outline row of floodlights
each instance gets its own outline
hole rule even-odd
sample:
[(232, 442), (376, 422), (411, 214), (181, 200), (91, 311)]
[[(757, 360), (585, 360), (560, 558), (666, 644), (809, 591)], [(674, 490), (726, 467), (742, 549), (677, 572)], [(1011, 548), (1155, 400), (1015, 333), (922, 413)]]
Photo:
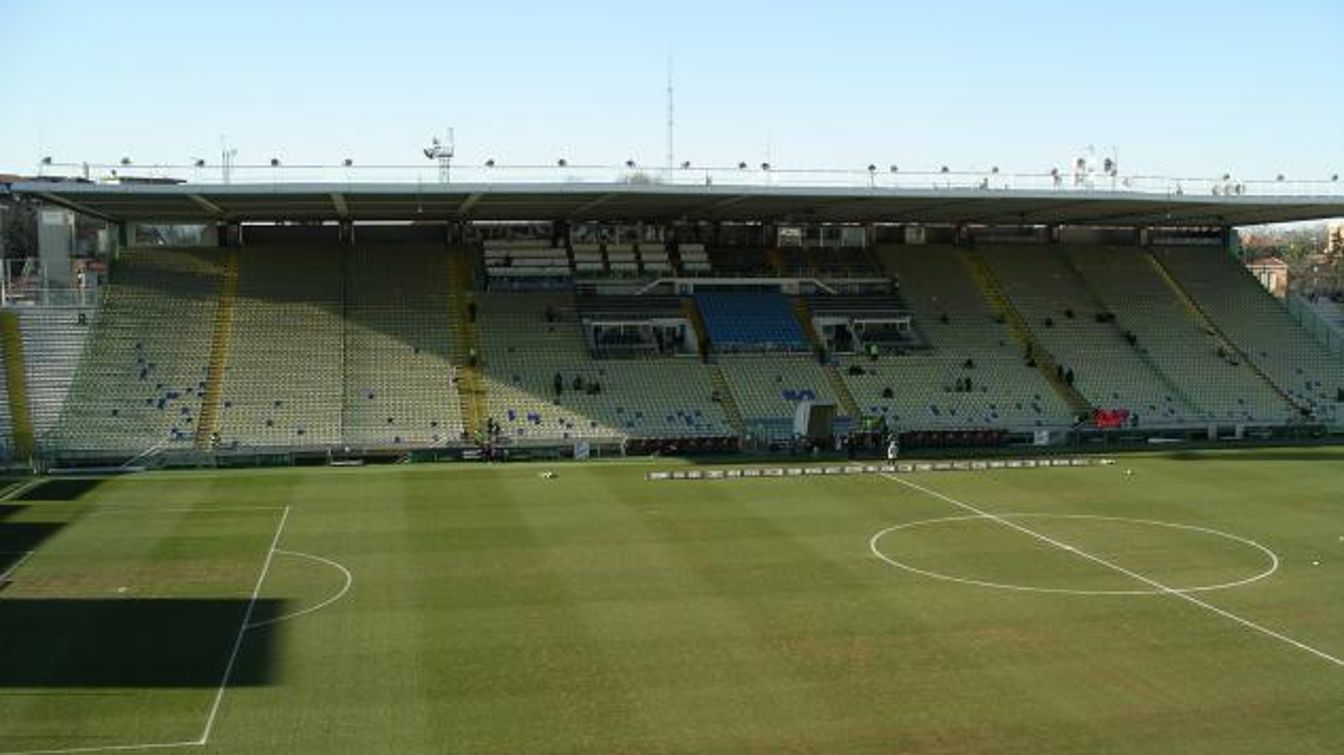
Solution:
[[(631, 159), (624, 162), (626, 168), (634, 169), (638, 167), (637, 161)], [(772, 169), (772, 165), (768, 162), (759, 163), (759, 170), (768, 171)], [(746, 170), (751, 167), (746, 161), (740, 161), (737, 165), (738, 170)], [(689, 169), (693, 167), (691, 161), (683, 161), (680, 165), (680, 169)], [(556, 161), (558, 167), (568, 167), (567, 159), (561, 158)], [(880, 169), (874, 164), (869, 164), (866, 169), (870, 173), (875, 173)], [(495, 167), (497, 162), (493, 159), (488, 159), (484, 163), (485, 167)], [(889, 173), (899, 173), (899, 166), (892, 164), (889, 168)], [(951, 173), (951, 169), (945, 165), (938, 171), (945, 174)], [(995, 166), (990, 171), (995, 174), (1000, 173), (999, 167)]]
[[(201, 158), (193, 159), (194, 168), (203, 168), (207, 166), (207, 161)], [(124, 167), (131, 166), (134, 162), (128, 157), (122, 157), (118, 163)], [(625, 168), (634, 169), (638, 167), (637, 162), (631, 158), (625, 162)], [(773, 168), (769, 162), (761, 162), (758, 168), (763, 171), (769, 171)], [(342, 167), (354, 167), (354, 161), (349, 157), (342, 160)], [(41, 165), (50, 166), (54, 161), (50, 155), (41, 159)], [(283, 163), (277, 158), (272, 158), (269, 162), (270, 167), (281, 167)], [(492, 158), (484, 161), (484, 166), (490, 168), (496, 167), (496, 161)], [(568, 161), (563, 158), (556, 160), (557, 167), (568, 167)], [(744, 160), (737, 164), (738, 170), (747, 170), (750, 166)], [(867, 167), (868, 173), (877, 173), (878, 166), (870, 163)], [(938, 172), (942, 174), (948, 174), (952, 172), (948, 166), (942, 165)], [(683, 169), (693, 168), (691, 161), (684, 161), (679, 165)], [(894, 164), (889, 166), (889, 172), (894, 174), (899, 172), (899, 167)], [(1053, 168), (1049, 174), (1057, 177), (1061, 175), (1058, 168)], [(1338, 173), (1330, 175), (1331, 182), (1338, 182), (1340, 177)], [(999, 166), (993, 166), (989, 172), (996, 175), (1000, 173)], [(1279, 173), (1275, 180), (1281, 182), (1287, 180), (1284, 174)], [(1224, 181), (1232, 180), (1229, 173), (1221, 175)]]
[[(631, 159), (624, 162), (625, 168), (634, 169), (638, 167), (637, 161)], [(772, 165), (768, 162), (759, 163), (759, 169), (763, 171), (771, 171)], [(746, 161), (740, 161), (737, 165), (738, 170), (746, 170), (751, 167)], [(946, 164), (939, 167), (939, 174), (951, 174), (951, 170)], [(484, 166), (490, 168), (496, 167), (496, 161), (492, 158), (484, 161)], [(877, 165), (870, 163), (867, 167), (868, 173), (876, 173), (879, 169)], [(691, 169), (694, 165), (689, 161), (683, 161), (679, 167), (683, 169)], [(899, 173), (899, 165), (891, 164), (888, 169), (891, 174)], [(558, 167), (568, 167), (567, 159), (561, 158), (556, 161)], [(999, 166), (993, 166), (990, 170), (991, 174), (997, 175), (1001, 172)], [(1050, 173), (1053, 177), (1062, 175), (1058, 168), (1052, 168)], [(1108, 167), (1105, 172), (1112, 175), (1117, 175), (1116, 168)], [(1284, 174), (1278, 174), (1275, 179), (1281, 182), (1287, 180)], [(1339, 181), (1340, 175), (1336, 173), (1330, 176), (1331, 181)], [(1222, 180), (1230, 180), (1230, 174), (1223, 174)], [(345, 164), (349, 165), (348, 159)]]

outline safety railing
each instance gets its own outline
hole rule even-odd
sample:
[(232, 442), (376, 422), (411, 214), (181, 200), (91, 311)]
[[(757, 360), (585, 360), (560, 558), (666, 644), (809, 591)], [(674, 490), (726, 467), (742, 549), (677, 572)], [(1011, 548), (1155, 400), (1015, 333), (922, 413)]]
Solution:
[(1135, 175), (1095, 170), (1079, 171), (1003, 172), (995, 168), (981, 170), (923, 169), (913, 170), (873, 165), (856, 168), (794, 168), (742, 163), (735, 166), (646, 166), (633, 163), (610, 165), (459, 163), (445, 171), (440, 164), (234, 164), (226, 170), (218, 166), (182, 164), (133, 165), (81, 163), (56, 163), (40, 166), (39, 177), (78, 177), (98, 182), (156, 179), (197, 184), (264, 185), (294, 183), (363, 184), (377, 183), (448, 184), (621, 184), (680, 187), (723, 186), (798, 188), (866, 188), (875, 190), (1024, 191), (1094, 194), (1120, 193), (1236, 197), (1293, 196), (1344, 196), (1344, 185), (1337, 174), (1303, 177), (1278, 176), (1265, 179), (1236, 179), (1226, 175), (1216, 177)]

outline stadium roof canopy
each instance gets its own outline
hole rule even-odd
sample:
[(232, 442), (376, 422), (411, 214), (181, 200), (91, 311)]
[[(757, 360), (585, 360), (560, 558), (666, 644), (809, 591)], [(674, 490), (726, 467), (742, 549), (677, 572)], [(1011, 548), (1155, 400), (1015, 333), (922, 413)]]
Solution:
[(105, 184), (71, 181), (25, 181), (11, 184), (9, 190), (115, 222), (286, 221), (352, 220), (356, 221), (475, 220), (665, 221), (688, 220), (957, 224), (1206, 227), (1302, 221), (1344, 216), (1344, 195), (1275, 196), (1224, 196), (1143, 192), (1019, 189), (680, 185), (621, 183), (427, 183)]

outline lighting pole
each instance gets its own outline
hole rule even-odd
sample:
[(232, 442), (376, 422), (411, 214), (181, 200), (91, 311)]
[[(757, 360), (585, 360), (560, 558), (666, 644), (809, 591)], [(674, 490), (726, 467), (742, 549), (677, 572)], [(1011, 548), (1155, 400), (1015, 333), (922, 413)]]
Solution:
[(454, 129), (449, 126), (448, 131), (447, 143), (441, 142), (438, 137), (432, 137), (430, 146), (421, 151), (427, 159), (438, 161), (440, 182), (446, 184), (450, 182), (451, 161), (455, 153), (454, 136)]
[(220, 139), (221, 147), (221, 175), (223, 184), (228, 185), (231, 181), (234, 160), (237, 154), (237, 148), (228, 148), (226, 137), (221, 135)]

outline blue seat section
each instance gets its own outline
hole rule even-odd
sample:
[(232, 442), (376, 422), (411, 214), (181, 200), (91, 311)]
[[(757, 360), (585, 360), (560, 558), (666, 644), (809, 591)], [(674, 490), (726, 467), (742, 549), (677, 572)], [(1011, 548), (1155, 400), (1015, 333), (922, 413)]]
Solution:
[(776, 292), (696, 292), (695, 297), (713, 346), (717, 349), (727, 351), (760, 348), (791, 350), (807, 350), (806, 341), (788, 300), (783, 294)]

